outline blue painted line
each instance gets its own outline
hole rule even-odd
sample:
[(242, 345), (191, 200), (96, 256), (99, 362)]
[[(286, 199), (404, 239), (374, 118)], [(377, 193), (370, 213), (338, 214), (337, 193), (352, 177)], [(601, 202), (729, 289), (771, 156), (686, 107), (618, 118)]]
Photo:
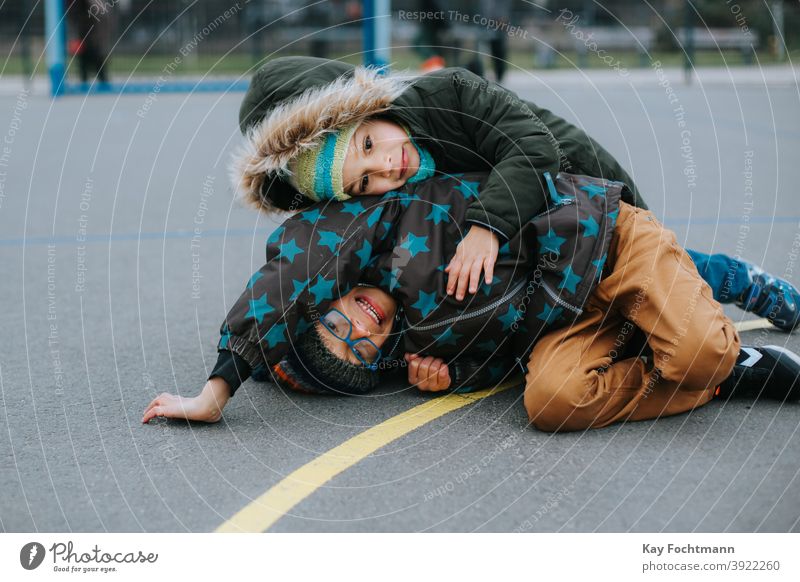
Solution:
[(173, 80), (162, 84), (157, 80), (145, 82), (141, 81), (135, 81), (123, 83), (64, 83), (60, 89), (60, 95), (113, 94), (134, 94), (165, 93), (216, 92), (246, 91), (249, 86), (249, 79), (243, 80), (207, 80), (181, 81)]
[(697, 218), (685, 217), (667, 218), (662, 221), (666, 226), (685, 226), (698, 225), (696, 226), (708, 225), (737, 224), (735, 225), (756, 224), (800, 223), (800, 216), (751, 216), (746, 221), (741, 217), (717, 217)]
[[(92, 235), (87, 235), (83, 241), (78, 241), (76, 236), (59, 235), (4, 239), (0, 239), (0, 247), (32, 246), (56, 244), (85, 244), (127, 241), (136, 241), (178, 239), (189, 239), (196, 235), (193, 230), (179, 230), (173, 231), (114, 233)], [(666, 226), (696, 226), (728, 224), (745, 224), (740, 217), (721, 217), (695, 218), (684, 217), (680, 218), (668, 218), (663, 221)], [(275, 227), (261, 227), (254, 229), (214, 229), (202, 230), (199, 236), (206, 238), (230, 238), (260, 235), (267, 235), (273, 231)], [(766, 224), (787, 223), (800, 224), (800, 216), (782, 216), (780, 217), (750, 217), (748, 224)]]
[[(87, 235), (84, 240), (78, 240), (76, 236), (58, 235), (8, 239), (0, 239), (0, 247), (30, 246), (68, 244), (74, 245), (126, 241), (180, 239), (191, 239), (196, 233), (192, 230), (180, 230), (176, 231), (117, 233), (113, 233), (94, 235)], [(266, 226), (255, 229), (214, 229), (202, 230), (199, 236), (203, 238), (243, 237), (248, 236), (267, 235), (275, 229)]]

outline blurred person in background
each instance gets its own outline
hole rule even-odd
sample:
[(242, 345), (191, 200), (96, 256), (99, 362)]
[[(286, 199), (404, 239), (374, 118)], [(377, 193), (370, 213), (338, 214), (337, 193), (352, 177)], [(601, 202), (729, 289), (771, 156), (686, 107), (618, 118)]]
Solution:
[[(489, 43), (489, 49), (492, 59), (492, 65), (496, 82), (501, 84), (506, 70), (508, 54), (508, 35), (503, 26), (494, 29), (488, 28), (482, 36)], [(499, 23), (509, 24), (511, 13), (511, 0), (480, 0), (481, 17)]]
[(69, 52), (73, 55), (78, 57), (81, 81), (85, 83), (89, 81), (90, 70), (95, 73), (98, 81), (104, 84), (108, 82), (108, 78), (106, 70), (108, 65), (107, 48), (106, 48), (111, 21), (111, 14), (114, 6), (110, 0), (68, 0), (66, 13), (72, 29), (72, 38), (69, 44)]

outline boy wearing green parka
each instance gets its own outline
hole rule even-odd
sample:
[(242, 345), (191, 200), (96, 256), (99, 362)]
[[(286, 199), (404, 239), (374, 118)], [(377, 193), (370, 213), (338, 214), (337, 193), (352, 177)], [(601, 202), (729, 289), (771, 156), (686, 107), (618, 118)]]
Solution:
[[(417, 77), (383, 76), (378, 71), (327, 59), (296, 56), (271, 59), (254, 76), (240, 109), (239, 124), (247, 139), (234, 155), (230, 173), (242, 201), (268, 212), (298, 211), (319, 200), (346, 200), (354, 196), (379, 195), (443, 173), (489, 171), (486, 187), (471, 200), (465, 216), (469, 229), (448, 264), (448, 293), (459, 299), (477, 291), (484, 273), (485, 283), (490, 285), (499, 247), (515, 236), (523, 225), (550, 206), (545, 175), (556, 176), (560, 171), (626, 183), (623, 202), (647, 209), (633, 181), (613, 156), (582, 130), (562, 118), (465, 69), (454, 66)], [(793, 330), (800, 321), (800, 294), (787, 282), (769, 275), (754, 265), (719, 254), (713, 255), (687, 250), (703, 278), (710, 284), (714, 298), (756, 313), (782, 329)]]

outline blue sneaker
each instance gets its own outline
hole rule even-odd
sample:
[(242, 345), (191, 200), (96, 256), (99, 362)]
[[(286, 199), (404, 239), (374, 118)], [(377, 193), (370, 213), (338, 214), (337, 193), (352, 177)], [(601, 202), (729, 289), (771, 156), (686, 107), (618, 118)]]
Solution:
[(766, 318), (770, 323), (783, 330), (790, 332), (797, 328), (800, 323), (800, 311), (797, 306), (800, 302), (800, 293), (795, 287), (785, 280), (774, 277), (755, 266), (749, 269), (752, 281), (750, 286), (735, 304), (744, 310)]

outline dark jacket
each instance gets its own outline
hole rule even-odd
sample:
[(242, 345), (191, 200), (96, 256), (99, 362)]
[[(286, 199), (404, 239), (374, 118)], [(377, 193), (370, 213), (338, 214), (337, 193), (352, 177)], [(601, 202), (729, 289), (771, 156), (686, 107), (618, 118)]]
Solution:
[(341, 62), (309, 57), (282, 57), (269, 61), (255, 74), (240, 109), (240, 129), (248, 135), (244, 145), (233, 157), (232, 176), (243, 199), (257, 207), (298, 209), (311, 203), (294, 191), (285, 178), (289, 160), (321, 137), (326, 130), (373, 116), (383, 116), (404, 122), (420, 145), (431, 152), (438, 172), (490, 171), (480, 196), (470, 201), (465, 220), (491, 228), (507, 240), (513, 237), (526, 222), (547, 208), (548, 195), (544, 172), (555, 176), (559, 171), (595, 176), (628, 184), (623, 200), (646, 208), (628, 174), (607, 151), (580, 129), (547, 110), (519, 98), (516, 94), (463, 68), (447, 68), (405, 80)]
[(550, 327), (571, 324), (582, 312), (583, 307), (602, 274), (622, 194), (627, 188), (621, 183), (562, 173), (553, 178), (545, 175), (550, 208), (536, 216), (500, 248), (493, 283), (460, 301), (446, 294), (446, 267), (468, 225), (466, 219), (472, 204), (489, 185), (491, 178), (487, 173), (436, 177), (379, 197), (362, 197), (346, 202), (321, 202), (285, 221), (268, 239), (265, 264), (252, 278), (221, 326), (220, 365), (230, 365), (230, 350), (251, 368), (274, 365), (287, 354), (297, 336), (313, 325), (334, 298), (347, 293), (355, 284), (364, 283), (380, 287), (396, 299), (403, 314), (402, 342), (395, 354), (411, 352), (439, 357), (450, 363), (477, 357), (505, 375), (512, 361), (524, 365), (536, 340)]

